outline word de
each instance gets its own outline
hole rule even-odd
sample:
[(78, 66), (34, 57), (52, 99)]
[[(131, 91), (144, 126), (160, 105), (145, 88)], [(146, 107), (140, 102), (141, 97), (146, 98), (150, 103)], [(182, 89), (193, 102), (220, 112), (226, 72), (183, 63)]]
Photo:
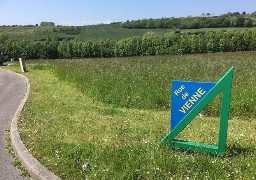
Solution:
[(185, 114), (186, 114), (187, 110), (188, 110), (193, 107), (193, 106), (202, 96), (203, 95), (207, 92), (205, 91), (200, 87), (201, 88), (198, 88), (196, 92), (190, 97), (188, 101), (185, 102), (183, 106), (179, 109), (179, 111)]
[[(174, 91), (174, 93), (177, 97), (185, 88), (185, 86), (183, 85), (181, 85), (179, 89), (178, 87), (178, 89)], [(182, 99), (186, 99), (189, 95), (189, 94), (190, 93), (186, 92), (182, 94)]]

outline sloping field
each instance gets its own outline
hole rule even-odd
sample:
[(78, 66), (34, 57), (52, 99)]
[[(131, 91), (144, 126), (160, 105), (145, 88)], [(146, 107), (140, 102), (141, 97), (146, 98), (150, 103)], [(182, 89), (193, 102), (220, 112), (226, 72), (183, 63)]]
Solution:
[(94, 39), (98, 40), (103, 39), (119, 39), (123, 38), (136, 36), (140, 36), (149, 31), (155, 32), (155, 33), (159, 34), (163, 34), (167, 32), (172, 31), (171, 29), (130, 29), (122, 28), (120, 24), (111, 24), (107, 25), (101, 25), (87, 26), (81, 27), (80, 38), (81, 39), (86, 40), (90, 40)]
[[(56, 26), (55, 27), (48, 26), (42, 27), (38, 26), (28, 27), (15, 26), (17, 27), (0, 27), (0, 33), (7, 34), (9, 39), (18, 40), (26, 39), (29, 40), (54, 40), (59, 38), (66, 39), (94, 40), (100, 40), (107, 39), (116, 40), (124, 38), (137, 36), (141, 36), (145, 33), (150, 31), (155, 33), (159, 35), (163, 35), (167, 32), (174, 31), (173, 29), (132, 29), (122, 28), (120, 24), (99, 24), (101, 25), (80, 26), (80, 34), (74, 35), (70, 35), (53, 31), (54, 28), (56, 29), (61, 28)], [(213, 31), (232, 30), (237, 29), (256, 29), (255, 27), (253, 28), (212, 28), (194, 29), (190, 29), (180, 30), (183, 32), (189, 32), (194, 33), (198, 32)]]
[(24, 39), (33, 41), (35, 40), (39, 41), (54, 40), (57, 38), (62, 38), (73, 39), (77, 38), (78, 35), (69, 35), (62, 33), (53, 32), (53, 29), (59, 27), (49, 26), (34, 26), (28, 27), (16, 26), (14, 27), (0, 27), (0, 33), (5, 33), (3, 34), (7, 35), (8, 39), (13, 40), (24, 40)]

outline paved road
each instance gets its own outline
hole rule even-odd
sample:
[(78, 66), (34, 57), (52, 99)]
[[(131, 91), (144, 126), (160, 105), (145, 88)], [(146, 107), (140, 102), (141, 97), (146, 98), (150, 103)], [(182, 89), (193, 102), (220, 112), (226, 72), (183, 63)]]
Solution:
[(13, 166), (12, 163), (13, 160), (10, 155), (5, 148), (6, 146), (5, 137), (6, 139), (6, 130), (10, 129), (11, 125), (11, 121), (13, 117), (23, 98), (26, 91), (26, 84), (25, 79), (11, 72), (3, 71), (0, 68), (0, 180), (16, 180), (23, 179), (21, 175), (21, 171)]

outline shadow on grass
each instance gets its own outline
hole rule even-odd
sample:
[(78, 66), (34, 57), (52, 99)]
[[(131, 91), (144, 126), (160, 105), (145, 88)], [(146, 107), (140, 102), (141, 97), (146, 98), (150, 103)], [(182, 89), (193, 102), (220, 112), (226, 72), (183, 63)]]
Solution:
[(244, 147), (239, 144), (231, 144), (231, 145), (227, 147), (227, 150), (225, 158), (226, 157), (235, 157), (243, 155), (248, 155), (254, 152), (255, 152), (255, 151), (254, 147)]
[[(256, 152), (254, 147), (244, 147), (239, 144), (232, 144), (228, 146), (226, 150), (226, 155), (222, 157), (224, 158), (237, 157), (242, 156), (249, 155)], [(202, 153), (194, 151), (189, 150), (185, 150), (178, 148), (176, 148), (168, 146), (164, 146), (165, 148), (178, 153), (189, 155), (198, 155), (202, 154), (207, 155), (214, 157), (218, 155), (214, 155), (206, 153)]]

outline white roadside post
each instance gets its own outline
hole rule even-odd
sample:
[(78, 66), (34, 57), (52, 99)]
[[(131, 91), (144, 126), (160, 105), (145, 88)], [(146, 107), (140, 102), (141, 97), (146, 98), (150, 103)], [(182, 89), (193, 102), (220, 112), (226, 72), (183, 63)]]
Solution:
[(22, 72), (26, 72), (25, 63), (23, 59), (21, 58), (19, 58), (20, 67)]

